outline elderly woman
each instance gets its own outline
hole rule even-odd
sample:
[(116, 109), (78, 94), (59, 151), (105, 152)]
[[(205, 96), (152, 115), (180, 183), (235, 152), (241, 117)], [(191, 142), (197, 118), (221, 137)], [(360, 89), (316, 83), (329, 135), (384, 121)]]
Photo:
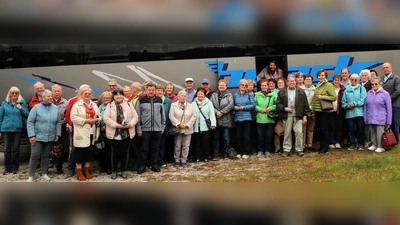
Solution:
[[(251, 134), (250, 134), (251, 152), (254, 156), (257, 154), (257, 141), (258, 143), (257, 136), (257, 131), (256, 116), (256, 112), (254, 109), (252, 112), (252, 122), (250, 130)], [(248, 86), (247, 91), (252, 94), (253, 94), (253, 98), (256, 92), (255, 89), (255, 84), (254, 80), (248, 79), (247, 82)]]
[(255, 104), (253, 95), (247, 91), (248, 85), (246, 79), (239, 80), (239, 91), (234, 94), (234, 105), (235, 115), (234, 119), (236, 127), (237, 143), (237, 149), (238, 153), (237, 158), (241, 158), (246, 159), (249, 157), (250, 145), (250, 131), (251, 127), (252, 117), (251, 113), (255, 108)]
[(123, 96), (124, 100), (128, 102), (132, 100), (132, 89), (128, 86), (123, 86), (122, 88)]
[(369, 125), (371, 137), (372, 145), (368, 149), (372, 151), (375, 151), (380, 153), (385, 151), (381, 144), (381, 138), (385, 128), (390, 128), (392, 120), (392, 107), (390, 94), (382, 88), (382, 80), (378, 77), (371, 78), (372, 90), (368, 91), (367, 96), (365, 100), (364, 111), (364, 120), (365, 124)]
[(156, 84), (156, 96), (162, 99), (164, 107), (164, 111), (166, 120), (165, 125), (165, 131), (161, 134), (159, 151), (159, 155), (158, 164), (161, 166), (166, 166), (165, 160), (165, 156), (167, 140), (169, 135), (169, 128), (171, 127), (171, 123), (169, 119), (169, 113), (171, 106), (172, 102), (169, 98), (165, 96), (164, 85), (160, 84)]
[(131, 140), (135, 135), (135, 126), (138, 121), (138, 117), (137, 113), (135, 109), (131, 104), (124, 100), (124, 91), (118, 88), (113, 90), (113, 97), (114, 101), (109, 104), (106, 108), (104, 115), (104, 121), (106, 125), (106, 134), (107, 138), (111, 141), (111, 166), (112, 172), (111, 179), (116, 179), (117, 175), (118, 164), (119, 158), (121, 163), (121, 177), (125, 179), (127, 178), (127, 170), (129, 155), (129, 151)]
[(91, 179), (93, 178), (89, 170), (91, 163), (94, 158), (94, 145), (99, 137), (100, 131), (99, 126), (100, 118), (100, 114), (97, 106), (91, 99), (92, 95), (92, 91), (89, 86), (84, 88), (80, 89), (78, 96), (78, 101), (72, 106), (71, 113), (71, 119), (74, 125), (73, 144), (75, 148), (76, 176), (79, 181), (84, 181), (87, 179)]
[[(206, 89), (199, 87), (196, 92), (198, 96), (193, 100), (192, 104), (196, 114), (196, 120), (194, 124), (194, 133), (193, 135), (195, 147), (195, 152), (196, 162), (207, 162), (209, 154), (211, 135), (211, 130), (215, 130), (216, 126), (216, 118), (214, 112), (214, 108), (212, 102), (206, 98)], [(206, 120), (209, 120), (211, 124), (207, 124)]]
[(165, 95), (173, 102), (174, 102), (178, 101), (178, 97), (179, 96), (175, 95), (174, 90), (174, 85), (172, 83), (168, 83), (167, 85), (166, 83), (165, 91)]
[[(279, 153), (281, 151), (283, 140), (281, 140), (281, 138), (284, 134), (284, 132), (283, 121), (280, 119), (278, 119), (274, 130), (274, 137), (275, 153)], [(282, 77), (277, 79), (276, 84), (277, 88), (273, 91), (277, 94), (279, 93), (279, 91), (286, 87), (287, 83), (287, 80), (284, 78)], [(271, 83), (270, 81), (269, 85)]]
[(176, 167), (180, 166), (185, 167), (187, 166), (187, 158), (189, 153), (189, 149), (191, 140), (191, 136), (193, 132), (193, 126), (196, 120), (196, 114), (193, 107), (192, 103), (187, 103), (186, 100), (187, 95), (185, 90), (181, 90), (178, 94), (178, 101), (171, 104), (171, 108), (169, 114), (169, 118), (171, 122), (171, 126), (175, 126), (175, 127), (179, 128), (179, 134), (175, 135), (174, 142), (175, 142), (174, 157), (175, 162), (174, 165)]
[[(358, 148), (358, 150), (364, 150), (364, 140), (365, 136), (364, 131), (364, 119), (363, 121), (364, 113), (364, 103), (366, 96), (366, 91), (364, 87), (360, 84), (360, 80), (358, 74), (351, 74), (350, 79), (351, 85), (346, 86), (341, 102), (343, 108), (346, 109), (346, 118), (348, 126), (349, 137), (350, 141), (350, 146), (347, 150), (354, 150)], [(358, 145), (355, 141), (355, 132), (357, 129), (357, 139)]]
[(227, 81), (222, 79), (218, 81), (218, 90), (213, 93), (210, 99), (213, 105), (216, 118), (217, 122), (217, 126), (213, 133), (213, 148), (214, 154), (213, 161), (219, 161), (220, 143), (220, 137), (223, 136), (223, 149), (224, 159), (228, 159), (227, 151), (230, 145), (230, 130), (233, 126), (233, 107), (234, 105), (233, 96), (227, 89)]
[(35, 171), (38, 163), (39, 158), (41, 157), (41, 179), (45, 181), (51, 181), (50, 177), (48, 177), (47, 172), (48, 172), (49, 156), (51, 148), (53, 142), (57, 142), (61, 134), (61, 120), (59, 112), (58, 107), (52, 104), (52, 91), (45, 89), (47, 90), (42, 91), (40, 96), (41, 98), (41, 103), (34, 106), (31, 111), (28, 117), (27, 123), (27, 127), (29, 140), (31, 144), (31, 155), (29, 163), (29, 177), (28, 182), (33, 182), (34, 178)]
[[(303, 146), (302, 146), (304, 150), (313, 150), (312, 143), (313, 145), (313, 139), (315, 122), (315, 118), (311, 116), (311, 112), (307, 118), (307, 122), (303, 123), (302, 127), (303, 137)], [(313, 77), (309, 74), (304, 76), (304, 84), (302, 88), (306, 94), (309, 106), (312, 106), (312, 100), (314, 96), (315, 86), (311, 83), (313, 83)], [(298, 80), (296, 76), (296, 81)]]
[(3, 175), (11, 173), (16, 174), (18, 173), (19, 165), (19, 153), (22, 133), (23, 131), (23, 119), (28, 117), (29, 112), (27, 104), (20, 94), (20, 90), (16, 87), (11, 87), (0, 107), (0, 138), (2, 137), (4, 141), (5, 148), (4, 149), (4, 163), (5, 169)]
[(376, 70), (371, 69), (370, 71), (371, 77), (371, 78), (378, 77), (379, 77), (379, 76)]
[(321, 104), (321, 100), (332, 101), (332, 102), (336, 100), (336, 94), (334, 88), (332, 84), (328, 82), (327, 77), (327, 70), (319, 70), (317, 73), (317, 77), (319, 81), (316, 86), (316, 87), (312, 101), (311, 112), (312, 110), (312, 116), (314, 116), (316, 121), (315, 130), (319, 133), (320, 141), (319, 154), (324, 154), (328, 153), (329, 147), (329, 122), (332, 115), (333, 110), (323, 110)]
[(335, 92), (337, 97), (335, 101), (333, 101), (333, 113), (332, 113), (329, 126), (330, 126), (330, 132), (329, 141), (330, 143), (329, 148), (334, 149), (341, 149), (341, 144), (340, 144), (342, 137), (342, 131), (343, 133), (342, 126), (344, 121), (345, 115), (345, 111), (341, 105), (341, 101), (345, 88), (343, 84), (341, 84), (341, 80), (342, 76), (340, 75), (335, 75), (333, 78), (333, 84)]
[(99, 107), (99, 112), (101, 116), (100, 125), (100, 131), (101, 135), (99, 137), (99, 141), (101, 138), (104, 143), (103, 150), (100, 155), (100, 171), (98, 172), (102, 173), (106, 172), (107, 174), (111, 174), (111, 143), (109, 139), (107, 138), (106, 133), (106, 125), (104, 121), (104, 113), (108, 104), (112, 101), (113, 97), (113, 96), (112, 92), (108, 91), (104, 91), (98, 98), (102, 100), (102, 104)]
[[(372, 89), (372, 86), (370, 81), (371, 77), (371, 72), (367, 69), (365, 69), (361, 71), (359, 76), (361, 77), (361, 85), (366, 89), (366, 93), (367, 92)], [(366, 148), (369, 147), (370, 139), (370, 129), (368, 124), (365, 124), (365, 143), (364, 147)]]
[(261, 80), (260, 83), (261, 87), (261, 91), (257, 92), (254, 99), (255, 103), (256, 118), (258, 141), (258, 150), (257, 157), (267, 156), (274, 151), (272, 151), (272, 143), (274, 131), (275, 123), (275, 119), (267, 117), (270, 111), (276, 111), (276, 104), (277, 94), (268, 88), (268, 80)]
[(286, 88), (287, 82), (287, 80), (285, 78), (281, 77), (276, 80), (277, 86), (278, 90), (277, 88), (276, 94), (277, 93), (284, 88)]

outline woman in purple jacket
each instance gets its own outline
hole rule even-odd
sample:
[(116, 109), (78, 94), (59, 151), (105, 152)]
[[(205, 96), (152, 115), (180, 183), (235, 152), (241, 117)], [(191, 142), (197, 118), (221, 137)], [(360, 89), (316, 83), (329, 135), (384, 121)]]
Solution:
[(372, 89), (368, 91), (367, 96), (365, 100), (364, 111), (364, 120), (366, 124), (370, 125), (370, 130), (372, 146), (367, 149), (377, 152), (384, 152), (385, 150), (381, 145), (381, 138), (385, 128), (389, 128), (391, 124), (392, 118), (392, 109), (391, 98), (388, 92), (382, 88), (382, 82), (379, 77), (375, 77), (371, 79)]

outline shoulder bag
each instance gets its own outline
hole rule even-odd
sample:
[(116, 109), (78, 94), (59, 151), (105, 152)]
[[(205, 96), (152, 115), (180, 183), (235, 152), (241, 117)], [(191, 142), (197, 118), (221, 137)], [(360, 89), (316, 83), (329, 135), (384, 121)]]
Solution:
[[(168, 132), (170, 132), (167, 134), (175, 136), (181, 134), (181, 129), (179, 127), (172, 125), (169, 130)], [(186, 106), (184, 110), (183, 109), (183, 114), (181, 119), (180, 122), (182, 122), (185, 115)]]
[[(333, 102), (331, 101), (320, 99), (319, 99), (322, 111), (323, 110), (333, 110)], [(326, 84), (324, 88), (320, 94), (322, 95), (323, 92), (328, 84)]]
[[(269, 111), (267, 114), (268, 118), (273, 119), (274, 119), (278, 118), (279, 114), (279, 112), (277, 111)], [(270, 105), (270, 102), (271, 98), (272, 97), (268, 96), (269, 97), (267, 109)]]
[(208, 120), (202, 112), (201, 108), (200, 108), (198, 103), (196, 102), (197, 105), (200, 112), (205, 120), (207, 126), (210, 130), (211, 125), (211, 121), (208, 117)]

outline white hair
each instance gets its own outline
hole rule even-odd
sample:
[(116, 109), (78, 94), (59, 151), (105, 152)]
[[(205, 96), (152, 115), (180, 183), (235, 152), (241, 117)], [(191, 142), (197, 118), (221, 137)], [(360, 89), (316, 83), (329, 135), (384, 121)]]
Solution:
[(350, 79), (355, 78), (357, 78), (359, 80), (360, 79), (358, 74), (355, 74), (355, 73), (351, 75), (350, 78)]
[(361, 70), (360, 75), (359, 73), (360, 78), (363, 73), (367, 73), (368, 77), (368, 79), (371, 79), (371, 74), (370, 70), (366, 69), (362, 69), (364, 70)]

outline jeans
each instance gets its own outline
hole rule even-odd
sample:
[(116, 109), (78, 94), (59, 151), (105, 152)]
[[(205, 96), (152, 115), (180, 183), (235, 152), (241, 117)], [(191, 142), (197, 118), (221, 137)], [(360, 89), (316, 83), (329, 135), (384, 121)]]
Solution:
[(73, 132), (71, 132), (70, 134), (69, 132), (70, 138), (70, 144), (71, 142), (70, 148), (71, 148), (69, 153), (68, 164), (68, 171), (72, 171), (75, 172), (76, 163), (75, 162), (75, 148), (73, 142)]
[(400, 112), (400, 108), (398, 107), (392, 107), (392, 121), (391, 128), (395, 136), (397, 141), (398, 141), (399, 137), (399, 124)]
[(343, 133), (342, 127), (344, 119), (344, 115), (337, 115), (335, 111), (330, 118), (329, 128), (330, 132), (329, 133), (329, 144), (333, 144), (333, 145), (337, 143), (341, 143), (342, 139), (342, 131)]
[[(350, 142), (350, 146), (364, 148), (364, 140), (365, 136), (364, 131), (365, 133), (364, 124), (364, 118), (362, 117), (356, 117), (354, 118), (350, 118), (346, 119), (348, 123), (349, 136)], [(355, 139), (355, 134), (357, 128), (357, 139), (358, 145), (356, 144)]]
[(263, 124), (257, 123), (258, 144), (258, 151), (261, 152), (265, 153), (266, 152), (272, 153), (273, 151), (272, 149), (274, 133), (275, 123), (269, 123)]
[(48, 170), (49, 159), (49, 155), (51, 150), (52, 142), (42, 142), (36, 141), (35, 145), (31, 147), (31, 154), (29, 164), (29, 176), (32, 177), (34, 176), (37, 166), (39, 158), (41, 157), (41, 175), (47, 174)]
[(223, 154), (226, 154), (226, 152), (230, 145), (230, 128), (224, 127), (215, 127), (217, 128), (213, 131), (213, 145), (214, 157), (217, 156), (219, 156), (220, 148), (220, 134), (222, 134), (223, 140)]
[(21, 139), (22, 133), (18, 132), (3, 132), (2, 135), (3, 135), (4, 145), (4, 159), (5, 171), (10, 171), (8, 172), (14, 171), (18, 171), (19, 165), (19, 155)]
[(252, 121), (245, 121), (241, 122), (235, 122), (236, 126), (237, 142), (237, 150), (238, 154), (247, 155), (249, 154), (250, 148), (250, 133), (251, 125)]
[(315, 114), (316, 124), (315, 128), (315, 132), (319, 134), (320, 146), (319, 151), (328, 151), (329, 141), (329, 133), (330, 135), (329, 127), (329, 123), (332, 116), (332, 113), (330, 112), (316, 112)]
[(204, 132), (194, 133), (193, 134), (195, 146), (195, 155), (196, 159), (200, 159), (205, 160), (203, 159), (208, 159), (210, 146), (211, 131), (202, 131)]
[(161, 131), (143, 131), (142, 134), (142, 143), (140, 155), (140, 166), (145, 168), (146, 164), (147, 156), (150, 149), (151, 160), (150, 158), (151, 167), (152, 166), (158, 166), (159, 150), (159, 146), (161, 134)]
[(121, 171), (123, 172), (127, 170), (129, 156), (129, 152), (131, 141), (132, 140), (128, 137), (123, 140), (111, 140), (111, 166), (112, 172), (117, 172), (118, 164), (118, 159), (122, 160), (121, 161)]

